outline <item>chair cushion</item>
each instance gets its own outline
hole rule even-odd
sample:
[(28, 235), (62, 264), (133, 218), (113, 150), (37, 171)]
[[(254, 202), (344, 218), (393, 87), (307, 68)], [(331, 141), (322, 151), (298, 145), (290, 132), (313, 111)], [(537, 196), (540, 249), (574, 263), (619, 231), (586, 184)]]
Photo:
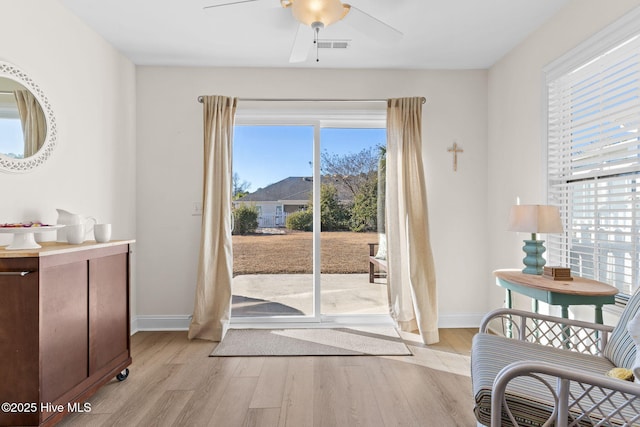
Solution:
[(387, 259), (387, 243), (386, 234), (380, 232), (379, 237), (379, 243), (378, 250), (375, 256), (376, 259), (385, 260)]
[[(473, 341), (471, 359), (472, 384), (475, 401), (474, 413), (480, 423), (490, 426), (491, 416), (491, 392), (494, 380), (500, 370), (509, 364), (517, 361), (528, 360), (542, 361), (603, 375), (615, 366), (604, 357), (593, 356), (488, 334), (475, 334)], [(509, 407), (520, 426), (542, 426), (552, 413), (554, 405), (552, 396), (544, 384), (530, 377), (518, 377), (510, 382), (506, 396)], [(513, 426), (507, 415), (503, 412), (503, 426)], [(542, 375), (554, 388), (557, 382), (550, 377)], [(579, 384), (572, 382), (572, 389), (579, 393)]]
[(640, 288), (630, 298), (616, 326), (610, 336), (603, 353), (605, 357), (611, 360), (615, 366), (629, 369), (633, 369), (636, 356), (636, 347), (627, 329), (627, 324), (633, 318), (640, 308)]
[(633, 382), (640, 384), (640, 312), (638, 312), (630, 321), (627, 325), (627, 329), (632, 340), (634, 341), (636, 349), (636, 356), (634, 364), (632, 370), (635, 377)]

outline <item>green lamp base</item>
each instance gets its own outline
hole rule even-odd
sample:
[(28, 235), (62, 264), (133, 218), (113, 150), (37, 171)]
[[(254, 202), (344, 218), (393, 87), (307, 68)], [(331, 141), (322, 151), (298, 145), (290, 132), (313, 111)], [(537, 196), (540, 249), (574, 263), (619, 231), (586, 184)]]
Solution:
[(523, 249), (526, 254), (525, 258), (523, 260), (525, 267), (522, 271), (524, 274), (543, 275), (543, 268), (547, 261), (541, 256), (546, 250), (543, 244), (545, 240), (524, 240), (525, 246), (524, 244)]

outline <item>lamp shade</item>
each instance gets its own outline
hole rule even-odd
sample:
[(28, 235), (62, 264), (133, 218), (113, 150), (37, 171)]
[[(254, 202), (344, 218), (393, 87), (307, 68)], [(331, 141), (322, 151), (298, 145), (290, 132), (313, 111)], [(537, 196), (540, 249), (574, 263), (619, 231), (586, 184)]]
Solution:
[(533, 233), (559, 233), (563, 231), (559, 210), (557, 206), (541, 205), (516, 205), (511, 208), (509, 219), (509, 231)]
[(315, 22), (321, 22), (325, 27), (342, 19), (350, 11), (350, 6), (342, 4), (341, 0), (290, 0), (293, 16), (300, 22), (310, 26)]

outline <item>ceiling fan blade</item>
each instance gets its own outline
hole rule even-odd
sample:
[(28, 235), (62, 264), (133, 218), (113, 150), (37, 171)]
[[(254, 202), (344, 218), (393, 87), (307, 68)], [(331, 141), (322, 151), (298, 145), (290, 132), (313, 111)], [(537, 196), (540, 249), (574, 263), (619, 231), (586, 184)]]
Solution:
[(311, 27), (303, 24), (299, 24), (298, 27), (292, 48), (289, 60), (290, 63), (303, 62), (307, 59), (310, 50), (313, 44), (314, 35)]
[(403, 33), (391, 26), (355, 7), (351, 6), (348, 14), (343, 21), (367, 36), (381, 42), (397, 42), (403, 38)]
[[(210, 10), (215, 9), (220, 7), (233, 6), (244, 6), (256, 3), (260, 3), (265, 7), (269, 2), (273, 2), (273, 0), (212, 0), (208, 0), (208, 1), (203, 2), (207, 4), (202, 8), (205, 10)], [(277, 7), (280, 7), (279, 3)]]

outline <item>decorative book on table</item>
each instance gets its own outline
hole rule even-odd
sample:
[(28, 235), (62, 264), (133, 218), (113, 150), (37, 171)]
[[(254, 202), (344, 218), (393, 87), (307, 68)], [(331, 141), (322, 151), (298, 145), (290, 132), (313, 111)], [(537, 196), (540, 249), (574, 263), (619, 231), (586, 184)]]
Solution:
[(563, 281), (574, 280), (571, 276), (571, 272), (570, 268), (564, 267), (545, 266), (543, 269), (543, 277), (553, 280), (565, 280)]

